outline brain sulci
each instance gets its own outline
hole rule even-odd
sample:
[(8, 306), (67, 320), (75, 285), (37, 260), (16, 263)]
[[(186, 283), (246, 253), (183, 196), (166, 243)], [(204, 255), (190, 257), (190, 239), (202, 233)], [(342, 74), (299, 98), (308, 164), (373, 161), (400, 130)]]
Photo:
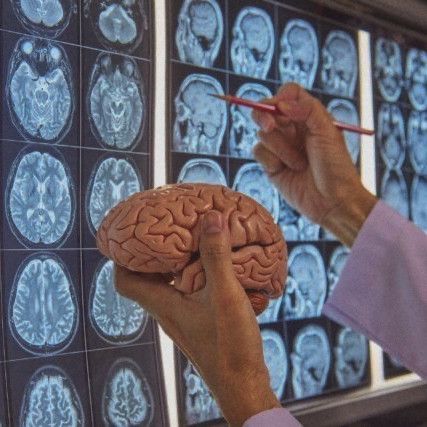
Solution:
[(282, 295), (287, 271), (287, 251), (284, 239), (280, 229), (266, 209), (248, 196), (220, 185), (198, 184), (173, 184), (134, 194), (111, 209), (99, 228), (97, 235), (97, 246), (103, 254), (118, 264), (136, 272), (157, 273), (172, 273), (176, 278), (175, 287), (182, 292), (188, 294), (198, 291), (204, 286), (205, 278), (199, 255), (200, 220), (205, 213), (213, 209), (221, 212), (229, 226), (232, 251), (232, 263), (237, 278), (247, 293), (256, 314), (261, 313), (268, 305), (270, 298), (276, 298)]

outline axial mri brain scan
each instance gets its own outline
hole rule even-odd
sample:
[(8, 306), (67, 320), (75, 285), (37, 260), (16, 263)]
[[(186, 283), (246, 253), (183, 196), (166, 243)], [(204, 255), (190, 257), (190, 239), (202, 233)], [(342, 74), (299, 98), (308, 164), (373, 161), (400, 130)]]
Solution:
[[(230, 154), (233, 156), (247, 158), (253, 158), (252, 149), (259, 139), (257, 134), (259, 130), (259, 126), (254, 121), (251, 116), (252, 110), (247, 107), (236, 105), (230, 105), (231, 121), (230, 138), (229, 142), (230, 146)], [(236, 96), (254, 101), (259, 101), (264, 98), (271, 98), (272, 94), (270, 90), (264, 86), (256, 83), (246, 83), (240, 87), (236, 93)]]
[(51, 41), (27, 37), (23, 37), (19, 41), (10, 59), (6, 89), (8, 103), (13, 123), (23, 137), (32, 141), (36, 140), (42, 142), (58, 142), (63, 138), (70, 128), (74, 109), (74, 91), (71, 68), (66, 52), (59, 44)]
[(427, 172), (427, 111), (422, 112), (412, 111), (408, 119), (407, 134), (407, 142), (410, 160), (413, 168), (416, 173), (425, 175)]
[(404, 178), (400, 170), (387, 170), (383, 177), (381, 185), (381, 198), (390, 206), (406, 218), (409, 218), (409, 198), (407, 186)]
[(421, 111), (427, 109), (427, 51), (423, 51), (414, 48), (409, 50), (407, 55), (406, 70), (406, 77), (408, 94), (410, 102), (415, 109)]
[(181, 8), (178, 18), (178, 23), (175, 40), (180, 60), (204, 67), (212, 67), (218, 55), (221, 45), (223, 39), (224, 27), (222, 12), (216, 0), (185, 0)]
[(106, 54), (100, 54), (94, 66), (90, 81), (88, 95), (88, 103), (90, 114), (90, 120), (92, 131), (102, 145), (109, 148), (128, 150), (134, 147), (141, 137), (146, 114), (146, 105), (143, 81), (136, 62), (132, 58)]
[(262, 9), (254, 7), (245, 7), (239, 13), (234, 24), (232, 32), (232, 39), (230, 48), (231, 56), (231, 60), (234, 72), (260, 79), (265, 79), (270, 69), (275, 47), (275, 36), (274, 29), (271, 17)]
[(411, 205), (412, 219), (414, 223), (426, 232), (427, 232), (427, 206), (426, 202), (427, 198), (427, 178), (423, 176), (418, 176), (416, 175), (413, 180), (411, 188)]
[(173, 129), (173, 149), (177, 151), (196, 153), (213, 154), (217, 155), (219, 154), (227, 124), (227, 108), (226, 103), (208, 95), (210, 94), (225, 95), (221, 85), (215, 78), (208, 75), (200, 74), (191, 74), (184, 80), (174, 101), (175, 105), (176, 117)]
[(187, 161), (180, 171), (177, 181), (179, 183), (196, 183), (217, 184), (227, 186), (225, 175), (218, 163), (210, 159), (197, 158)]
[(68, 168), (59, 152), (51, 153), (36, 151), (29, 151), (24, 149), (17, 158), (11, 168), (6, 191), (7, 209), (7, 216), (12, 229), (17, 239), (27, 246), (35, 245), (52, 246), (59, 246), (68, 235), (74, 220), (75, 199), (74, 188)]
[(313, 27), (308, 21), (297, 19), (289, 20), (280, 39), (279, 69), (280, 77), (282, 82), (295, 82), (308, 89), (312, 89), (315, 79), (319, 63), (319, 51), (317, 35)]
[(328, 282), (329, 284), (328, 296), (331, 296), (338, 282), (346, 263), (348, 256), (350, 252), (348, 248), (341, 245), (336, 248), (332, 253), (327, 271)]

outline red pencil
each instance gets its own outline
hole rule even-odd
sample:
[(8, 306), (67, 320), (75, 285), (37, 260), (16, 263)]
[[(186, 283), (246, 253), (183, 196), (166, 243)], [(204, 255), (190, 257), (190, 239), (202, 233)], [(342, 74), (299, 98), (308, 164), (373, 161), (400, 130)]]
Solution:
[[(212, 96), (225, 101), (235, 104), (245, 106), (256, 109), (261, 111), (268, 112), (274, 114), (283, 114), (277, 107), (276, 105), (271, 105), (242, 98), (237, 97), (230, 95), (223, 95), (209, 94)], [(375, 134), (375, 131), (362, 128), (358, 126), (337, 121), (333, 121), (333, 123), (338, 129), (361, 134), (370, 135), (370, 136)]]

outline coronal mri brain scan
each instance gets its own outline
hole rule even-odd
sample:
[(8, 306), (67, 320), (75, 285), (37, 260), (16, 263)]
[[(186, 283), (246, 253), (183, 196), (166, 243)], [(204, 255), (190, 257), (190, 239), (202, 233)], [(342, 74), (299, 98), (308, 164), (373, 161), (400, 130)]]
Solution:
[(412, 166), (416, 173), (423, 174), (423, 175), (427, 174), (427, 111), (422, 112), (412, 111), (409, 117), (407, 129), (407, 141), (409, 156)]
[(18, 156), (11, 168), (6, 191), (7, 214), (10, 225), (17, 238), (26, 246), (30, 245), (59, 246), (68, 235), (74, 220), (75, 199), (74, 186), (68, 168), (59, 152), (53, 154), (45, 152), (23, 150)]
[(409, 99), (413, 107), (417, 110), (425, 110), (427, 107), (427, 51), (425, 51), (413, 48), (409, 50), (407, 55), (406, 70), (406, 75), (407, 87)]
[(292, 384), (295, 398), (302, 398), (320, 394), (325, 388), (331, 363), (331, 359), (330, 346), (326, 332), (321, 326), (311, 324), (302, 328), (297, 334), (294, 340), (291, 356), (292, 374)]
[(219, 154), (227, 123), (227, 110), (226, 103), (208, 95), (211, 94), (224, 95), (223, 89), (220, 83), (212, 76), (201, 74), (191, 74), (183, 81), (174, 101), (175, 105), (176, 117), (173, 129), (173, 149), (178, 151), (194, 153), (215, 154)]
[(121, 57), (117, 55), (101, 54), (94, 65), (90, 81), (88, 95), (88, 103), (90, 114), (90, 121), (92, 130), (99, 142), (107, 148), (111, 148), (127, 150), (133, 148), (140, 139), (146, 117), (146, 105), (143, 81), (136, 62), (131, 57)]
[(138, 366), (132, 359), (126, 358), (120, 358), (112, 366), (107, 376), (102, 397), (102, 411), (105, 424), (109, 426), (139, 426), (144, 427), (150, 425), (154, 414), (154, 402), (151, 389), (145, 377)]
[(9, 325), (14, 337), (25, 350), (35, 354), (51, 354), (64, 349), (69, 344), (76, 332), (78, 320), (78, 308), (75, 290), (66, 266), (56, 255), (47, 253), (38, 253), (26, 259), (21, 265), (15, 278), (9, 304)]
[(378, 112), (377, 133), (377, 138), (379, 145), (381, 157), (388, 168), (400, 168), (404, 162), (406, 145), (405, 126), (401, 110), (397, 104), (392, 104), (382, 103)]
[(80, 398), (76, 389), (70, 378), (60, 369), (54, 366), (46, 366), (35, 372), (26, 386), (20, 413), (20, 426), (30, 427), (39, 426), (62, 426), (83, 427), (85, 424), (84, 414)]
[[(233, 156), (247, 158), (253, 158), (252, 149), (259, 139), (258, 134), (259, 128), (252, 118), (251, 116), (252, 110), (247, 107), (236, 105), (230, 105), (231, 118), (232, 124), (231, 122), (230, 138), (229, 142), (230, 146), (230, 154)], [(269, 98), (273, 96), (269, 89), (262, 85), (254, 83), (246, 83), (240, 87), (236, 93), (236, 96), (255, 101), (259, 101), (264, 98)]]
[(363, 378), (368, 359), (368, 343), (365, 337), (355, 332), (349, 328), (343, 328), (338, 332), (336, 346), (334, 349), (335, 357), (335, 376), (341, 388), (346, 388), (360, 384)]
[(223, 38), (224, 26), (222, 12), (216, 0), (185, 0), (181, 8), (178, 18), (178, 23), (175, 40), (180, 60), (204, 67), (212, 67), (218, 55)]
[(279, 195), (276, 189), (269, 180), (268, 177), (260, 165), (256, 163), (250, 163), (242, 166), (238, 171), (235, 177), (233, 187), (234, 190), (245, 194), (251, 197), (268, 210), (272, 216), (275, 222), (277, 222), (279, 214)]
[(266, 78), (270, 69), (275, 47), (275, 36), (272, 18), (262, 9), (254, 7), (245, 7), (240, 12), (237, 17), (232, 30), (232, 37), (230, 49), (233, 69), (236, 73), (250, 76), (254, 78), (262, 79)]
[(414, 177), (411, 188), (411, 205), (412, 219), (416, 225), (423, 229), (427, 233), (427, 206), (426, 202), (427, 198), (427, 178), (421, 175)]
[(99, 162), (92, 174), (86, 199), (86, 210), (89, 223), (95, 232), (109, 210), (121, 201), (134, 193), (144, 190), (139, 173), (134, 165), (129, 160), (123, 159), (118, 159), (113, 157), (109, 157)]
[(90, 316), (92, 324), (99, 335), (108, 342), (115, 344), (119, 344), (128, 343), (138, 338), (142, 333), (145, 327), (147, 319), (147, 315), (143, 308), (137, 303), (122, 296), (116, 291), (114, 281), (114, 266), (113, 262), (104, 260), (96, 272), (92, 283), (92, 287), (90, 297)]
[(44, 142), (58, 142), (63, 138), (70, 128), (74, 109), (74, 91), (71, 68), (68, 58), (64, 49), (57, 43), (47, 40), (24, 37), (18, 41), (10, 59), (6, 91), (12, 121), (16, 128), (26, 139)]
[(336, 248), (332, 253), (327, 271), (327, 275), (328, 279), (329, 287), (328, 295), (330, 296), (334, 290), (343, 270), (347, 260), (347, 258), (350, 252), (348, 248), (341, 245)]
[(279, 69), (280, 77), (282, 82), (295, 82), (308, 89), (312, 89), (314, 83), (319, 62), (319, 51), (317, 35), (313, 27), (309, 22), (299, 19), (292, 19), (287, 23), (280, 40)]
[(200, 158), (187, 161), (180, 171), (177, 181), (179, 183), (194, 183), (217, 184), (226, 186), (227, 184), (224, 173), (220, 166), (213, 160)]
[(358, 74), (358, 58), (355, 44), (353, 39), (347, 32), (335, 30), (329, 33), (324, 43), (322, 50), (322, 61), (321, 80), (323, 89), (327, 92), (334, 95), (350, 97), (354, 96)]
[(381, 185), (381, 198), (390, 206), (406, 218), (409, 218), (409, 198), (407, 185), (401, 171), (399, 170), (387, 170), (384, 174)]
[(401, 49), (399, 45), (395, 41), (383, 38), (378, 38), (375, 44), (375, 69), (374, 73), (380, 93), (384, 100), (388, 102), (396, 102), (400, 97), (404, 83), (403, 74), (403, 69)]

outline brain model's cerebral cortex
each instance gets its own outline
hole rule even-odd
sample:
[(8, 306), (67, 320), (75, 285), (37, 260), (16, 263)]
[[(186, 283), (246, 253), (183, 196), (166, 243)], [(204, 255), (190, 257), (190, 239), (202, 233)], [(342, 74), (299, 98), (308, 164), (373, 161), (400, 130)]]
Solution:
[(179, 183), (194, 183), (217, 184), (227, 186), (225, 175), (218, 163), (210, 159), (193, 159), (184, 164), (180, 172), (177, 181)]
[(407, 87), (409, 99), (413, 107), (417, 110), (425, 110), (427, 107), (427, 51), (425, 51), (413, 48), (409, 50), (407, 55), (406, 70), (406, 75)]
[(427, 206), (425, 202), (427, 195), (427, 177), (421, 176), (415, 176), (412, 183), (411, 190), (411, 206), (412, 218), (415, 224), (427, 232)]
[(133, 360), (127, 358), (123, 358), (116, 361), (111, 368), (106, 380), (102, 399), (103, 403), (102, 408), (104, 421), (106, 426), (133, 426), (144, 427), (150, 425), (154, 414), (154, 402), (151, 389), (145, 377), (139, 368)]
[(91, 127), (99, 142), (107, 148), (113, 148), (125, 150), (132, 149), (140, 139), (143, 131), (146, 114), (146, 105), (144, 84), (136, 62), (131, 58), (108, 54), (100, 54), (93, 69), (90, 81), (87, 101), (89, 106)]
[(8, 77), (6, 89), (8, 103), (13, 123), (20, 133), (29, 140), (37, 140), (43, 142), (58, 142), (63, 138), (70, 128), (74, 109), (74, 90), (71, 76), (72, 74), (70, 64), (65, 51), (59, 44), (51, 41), (27, 37), (23, 37), (18, 42), (10, 59)]
[(12, 229), (19, 240), (26, 246), (59, 246), (68, 235), (74, 220), (75, 199), (74, 188), (69, 170), (60, 153), (56, 151), (46, 152), (23, 150), (12, 165), (8, 180), (6, 192), (7, 216)]
[(237, 193), (223, 186), (194, 184), (179, 184), (166, 186), (134, 195), (112, 209), (101, 225), (97, 237), (97, 245), (102, 253), (117, 263), (134, 271), (145, 272), (172, 273), (176, 275), (175, 286), (181, 291), (188, 294), (201, 289), (205, 284), (204, 272), (198, 254), (201, 216), (212, 209), (219, 210), (230, 227), (232, 250), (232, 261), (237, 278), (247, 292), (256, 313), (261, 313), (266, 307), (270, 298), (278, 298), (282, 293), (286, 275), (286, 249), (281, 231), (264, 208), (243, 194)]
[(26, 387), (21, 409), (20, 418), (20, 426), (29, 427), (44, 426), (67, 427), (82, 427), (85, 425), (84, 414), (80, 399), (76, 389), (70, 379), (63, 371), (56, 367), (52, 366), (48, 366), (38, 370), (31, 378)]
[(112, 261), (104, 260), (96, 272), (93, 280), (90, 297), (90, 316), (92, 324), (99, 335), (105, 340), (111, 343), (118, 344), (128, 343), (138, 338), (142, 333), (145, 328), (147, 320), (147, 315), (143, 308), (135, 302), (123, 297), (115, 290), (114, 279), (114, 265)]
[(128, 159), (119, 159), (112, 157), (108, 157), (100, 162), (95, 168), (92, 174), (86, 199), (86, 210), (89, 223), (94, 231), (98, 229), (101, 223), (108, 211), (124, 199), (132, 194), (142, 190), (143, 188), (141, 179), (136, 167)]
[(220, 8), (216, 0), (185, 0), (181, 8), (178, 18), (178, 23), (175, 40), (180, 60), (205, 67), (212, 67), (218, 55), (223, 38), (224, 28), (223, 16)]
[(350, 253), (349, 249), (341, 245), (336, 248), (332, 253), (327, 272), (328, 281), (329, 285), (328, 296), (332, 295), (333, 292), (344, 268), (349, 254)]
[(407, 185), (404, 176), (400, 170), (386, 170), (383, 177), (381, 185), (381, 198), (390, 206), (406, 218), (409, 218), (409, 197)]
[(214, 77), (202, 74), (190, 74), (182, 83), (176, 96), (174, 101), (176, 114), (173, 130), (173, 149), (178, 151), (194, 153), (219, 154), (227, 123), (227, 108), (225, 102), (210, 96), (210, 94), (225, 95), (221, 85)]
[(20, 267), (14, 281), (9, 304), (9, 323), (13, 335), (22, 347), (35, 354), (50, 354), (61, 350), (70, 343), (76, 331), (78, 322), (78, 307), (74, 288), (69, 274), (66, 267), (55, 254), (36, 254), (25, 260)]
[(407, 133), (407, 143), (409, 152), (409, 156), (412, 166), (416, 173), (425, 175), (427, 171), (427, 111), (422, 112), (412, 111), (409, 117)]
[[(259, 139), (257, 134), (259, 130), (259, 126), (254, 121), (251, 116), (252, 110), (247, 107), (236, 105), (231, 105), (230, 109), (232, 122), (230, 132), (230, 154), (234, 156), (248, 158), (253, 158), (252, 149)], [(241, 86), (236, 93), (236, 96), (255, 101), (259, 101), (265, 98), (271, 98), (272, 94), (270, 90), (264, 86), (256, 83), (248, 83)]]

